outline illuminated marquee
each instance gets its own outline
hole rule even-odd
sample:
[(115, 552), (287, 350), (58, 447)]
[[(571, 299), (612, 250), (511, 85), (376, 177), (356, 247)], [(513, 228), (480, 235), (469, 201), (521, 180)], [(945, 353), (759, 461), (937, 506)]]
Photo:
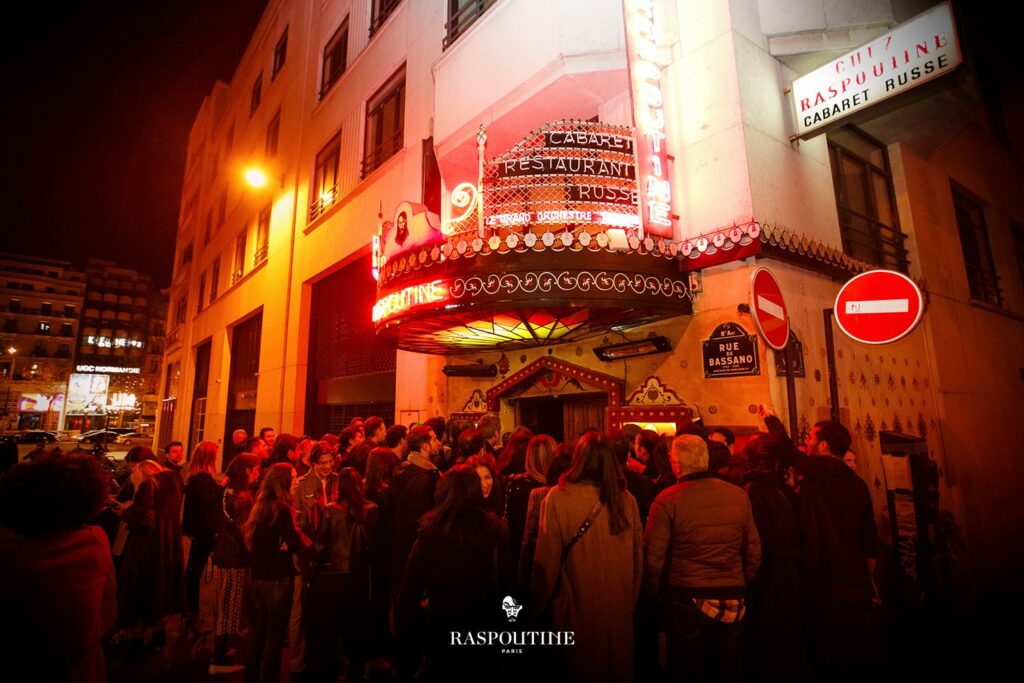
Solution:
[(441, 280), (435, 280), (431, 282), (411, 286), (385, 296), (378, 300), (374, 305), (372, 315), (372, 321), (376, 323), (422, 305), (438, 303), (448, 300), (449, 296), (447, 284)]
[(666, 237), (673, 237), (672, 188), (667, 166), (665, 115), (660, 70), (657, 61), (653, 0), (625, 0), (626, 29), (635, 120), (639, 137), (640, 192), (642, 200), (643, 222), (647, 232)]
[(485, 224), (490, 227), (497, 226), (504, 227), (547, 223), (566, 224), (582, 223), (599, 224), (614, 227), (639, 227), (639, 219), (636, 215), (606, 211), (553, 210), (533, 212), (518, 212), (503, 214), (495, 214), (487, 217)]

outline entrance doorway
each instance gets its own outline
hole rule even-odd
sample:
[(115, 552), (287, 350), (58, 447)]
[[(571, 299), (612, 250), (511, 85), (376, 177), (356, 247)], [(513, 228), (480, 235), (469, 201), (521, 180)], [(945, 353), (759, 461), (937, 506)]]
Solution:
[(516, 424), (528, 427), (535, 433), (548, 434), (558, 441), (573, 440), (579, 437), (586, 429), (593, 427), (604, 433), (606, 427), (605, 418), (608, 402), (607, 394), (597, 393), (595, 394), (578, 394), (558, 397), (546, 396), (519, 398), (515, 400), (516, 412)]

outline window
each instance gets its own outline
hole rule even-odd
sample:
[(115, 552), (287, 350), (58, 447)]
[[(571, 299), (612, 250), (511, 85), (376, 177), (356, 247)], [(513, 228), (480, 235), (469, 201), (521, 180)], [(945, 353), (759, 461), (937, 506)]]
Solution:
[(227, 198), (227, 191), (226, 189), (220, 194), (218, 205), (218, 229), (223, 226), (226, 218)]
[(60, 358), (70, 358), (70, 342), (60, 342), (58, 346), (58, 350), (56, 356)]
[(323, 57), (321, 85), (320, 94), (321, 98), (326, 94), (347, 68), (348, 30), (348, 22), (347, 17), (332, 36), (324, 48)]
[(21, 308), (21, 301), (16, 299), (11, 299), (8, 303), (8, 310), (11, 312), (20, 312)]
[(220, 255), (214, 259), (211, 270), (210, 281), (209, 303), (213, 303), (217, 297), (220, 272)]
[(828, 134), (828, 146), (838, 212), (843, 250), (852, 257), (874, 265), (903, 272), (907, 272), (907, 251), (903, 244), (907, 236), (900, 231), (895, 205), (891, 173), (885, 146), (848, 125)]
[(952, 192), (955, 212), (971, 298), (975, 300), (1001, 306), (1002, 302), (998, 279), (995, 269), (984, 218), (984, 207), (954, 185)]
[(234, 260), (231, 280), (233, 284), (239, 281), (242, 277), (244, 273), (244, 269), (246, 248), (246, 243), (247, 235), (244, 229), (236, 238)]
[(41, 303), (40, 313), (43, 315), (52, 315), (52, 304), (48, 302)]
[(60, 336), (65, 337), (69, 337), (73, 336), (73, 326), (69, 323), (62, 323), (60, 329)]
[(37, 332), (40, 334), (49, 334), (51, 327), (50, 323), (45, 321), (39, 321)]
[(286, 27), (281, 36), (274, 49), (273, 56), (271, 81), (273, 80), (284, 66), (286, 61), (288, 38), (288, 29)]
[(202, 312), (205, 303), (206, 287), (206, 274), (205, 272), (201, 274), (198, 286), (197, 307), (196, 311), (197, 315)]
[(265, 144), (265, 155), (268, 159), (276, 156), (278, 147), (280, 124), (280, 109), (267, 126)]
[(317, 155), (311, 197), (310, 220), (314, 220), (323, 213), (325, 209), (334, 204), (338, 197), (338, 169), (340, 150), (340, 134), (334, 137)]
[(402, 148), (404, 141), (404, 113), (405, 71), (404, 66), (369, 101), (367, 111), (364, 154), (362, 164), (361, 177), (365, 177)]
[(250, 117), (255, 113), (259, 106), (261, 101), (262, 77), (262, 72), (260, 72), (253, 85), (251, 94), (250, 111)]
[(76, 317), (75, 309), (74, 305), (64, 305), (64, 317)]
[(271, 216), (272, 204), (269, 204), (258, 214), (256, 238), (256, 249), (254, 255), (254, 268), (267, 260), (268, 253), (269, 233)]
[(187, 294), (182, 296), (177, 303), (175, 321), (178, 324), (182, 324), (185, 322), (187, 306)]
[(401, 0), (373, 0), (373, 9), (370, 27), (369, 31), (371, 36), (377, 32), (384, 22), (401, 2)]
[(1022, 288), (1024, 288), (1024, 227), (1015, 221), (1011, 220), (1010, 223), (1011, 231), (1018, 267), (1018, 274), (1021, 281)]
[(208, 213), (205, 228), (203, 246), (209, 244), (212, 235), (213, 223), (213, 210), (211, 209)]
[(496, 0), (448, 0), (449, 9), (448, 14), (449, 18), (445, 27), (446, 33), (443, 43), (443, 49), (446, 49), (488, 9), (493, 5)]
[(191, 262), (193, 257), (193, 242), (190, 241), (184, 249), (182, 253), (181, 262), (182, 267), (187, 264)]

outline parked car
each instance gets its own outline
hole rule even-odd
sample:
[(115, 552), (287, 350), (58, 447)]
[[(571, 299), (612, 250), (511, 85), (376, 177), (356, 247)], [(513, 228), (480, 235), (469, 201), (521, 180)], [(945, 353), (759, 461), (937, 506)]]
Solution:
[(120, 435), (116, 432), (108, 430), (98, 430), (80, 435), (77, 439), (78, 443), (97, 444), (115, 443)]
[(26, 443), (47, 444), (56, 442), (57, 438), (55, 434), (51, 432), (40, 430), (27, 430), (16, 435), (15, 439), (17, 443)]
[(136, 432), (131, 432), (122, 435), (117, 439), (117, 443), (132, 446), (140, 445), (151, 447), (153, 442), (153, 435)]

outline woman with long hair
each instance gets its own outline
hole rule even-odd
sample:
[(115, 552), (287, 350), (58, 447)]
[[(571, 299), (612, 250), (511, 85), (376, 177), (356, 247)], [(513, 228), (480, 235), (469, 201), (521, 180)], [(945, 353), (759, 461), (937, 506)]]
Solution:
[(297, 574), (292, 555), (306, 551), (312, 543), (299, 529), (296, 522), (295, 491), (297, 484), (294, 467), (287, 463), (274, 463), (267, 471), (260, 486), (253, 508), (243, 528), (245, 544), (252, 556), (252, 585), (250, 647), (246, 665), (246, 681), (277, 682), (280, 672), (281, 646), (287, 633), (294, 579)]
[(259, 478), (261, 461), (259, 457), (248, 453), (240, 453), (233, 458), (226, 472), (227, 479), (219, 506), (221, 518), (212, 560), (215, 595), (213, 660), (210, 669), (212, 674), (238, 670), (229, 657), (229, 638), (241, 633), (248, 600), (251, 568), (251, 556), (244, 542), (242, 528), (254, 504), (254, 489)]
[(461, 671), (476, 670), (483, 679), (496, 663), (494, 651), (488, 648), (450, 648), (450, 632), (497, 630), (501, 622), (496, 620), (497, 607), (512, 593), (513, 580), (507, 530), (500, 518), (484, 509), (480, 478), (471, 464), (454, 465), (438, 483), (436, 506), (421, 519), (420, 530), (407, 564), (396, 610), (396, 631), (401, 639), (425, 642), (427, 654), (427, 671), (429, 680), (459, 680)]
[(488, 511), (500, 516), (504, 510), (505, 493), (504, 488), (504, 481), (499, 477), (493, 456), (486, 453), (469, 457), (465, 462), (476, 471), (481, 481), (481, 490), (484, 500), (484, 508)]
[(563, 474), (558, 485), (549, 492), (542, 505), (539, 532), (534, 560), (532, 585), (535, 614), (544, 614), (550, 608), (553, 631), (575, 631), (577, 646), (566, 651), (564, 673), (578, 680), (622, 682), (633, 680), (633, 612), (640, 589), (642, 573), (642, 533), (636, 501), (626, 489), (622, 469), (605, 436), (595, 431), (582, 435), (577, 443), (570, 469)]
[(497, 459), (497, 471), (506, 477), (510, 475), (524, 472), (527, 447), (533, 435), (529, 430), (522, 428), (512, 433)]
[(160, 647), (167, 641), (161, 621), (164, 616), (181, 612), (184, 606), (183, 561), (182, 536), (180, 518), (181, 503), (180, 480), (177, 474), (164, 467), (155, 460), (146, 459), (136, 464), (130, 478), (134, 491), (132, 501), (123, 508), (122, 515), (128, 530), (118, 578), (118, 602), (119, 620), (127, 640), (145, 647)]
[(218, 445), (209, 441), (204, 441), (197, 445), (187, 466), (182, 523), (182, 531), (191, 541), (185, 573), (186, 612), (184, 621), (186, 632), (194, 636), (204, 635), (209, 632), (201, 622), (199, 615), (200, 581), (209, 557), (213, 550), (222, 515), (221, 509), (223, 488), (218, 481), (216, 462)]
[(313, 547), (312, 574), (305, 592), (304, 625), (306, 629), (306, 665), (312, 681), (336, 681), (338, 659), (337, 644), (340, 635), (350, 664), (347, 680), (360, 680), (364, 675), (366, 628), (364, 618), (370, 599), (371, 552), (376, 530), (377, 505), (364, 499), (362, 481), (357, 470), (348, 466), (339, 472), (335, 499), (328, 502), (324, 510)]
[(523, 536), (519, 551), (518, 575), (520, 586), (525, 594), (529, 595), (532, 578), (533, 561), (539, 529), (540, 511), (544, 498), (553, 486), (557, 485), (563, 473), (571, 467), (574, 443), (557, 444), (545, 474), (545, 485), (534, 489), (530, 493), (524, 525)]
[(539, 434), (532, 437), (527, 444), (525, 458), (525, 472), (508, 476), (506, 483), (505, 501), (503, 516), (509, 528), (511, 546), (514, 560), (518, 562), (531, 491), (547, 484), (546, 477), (547, 470), (554, 457), (557, 444), (553, 438), (544, 434)]

